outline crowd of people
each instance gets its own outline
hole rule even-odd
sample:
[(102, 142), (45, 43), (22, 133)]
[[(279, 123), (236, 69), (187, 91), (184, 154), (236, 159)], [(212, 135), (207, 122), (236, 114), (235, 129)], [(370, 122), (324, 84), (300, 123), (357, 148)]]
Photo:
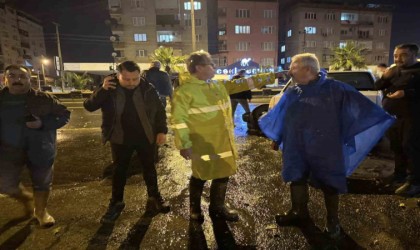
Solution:
[[(339, 221), (339, 195), (347, 192), (346, 179), (387, 131), (395, 157), (395, 182), (402, 184), (395, 193), (408, 196), (420, 195), (420, 117), (419, 83), (420, 79), (420, 64), (417, 60), (418, 47), (414, 44), (402, 44), (395, 48), (394, 57), (395, 65), (387, 68), (376, 82), (377, 88), (385, 92), (383, 109), (374, 104), (352, 87), (344, 83), (326, 78), (326, 73), (321, 70), (317, 56), (309, 53), (298, 54), (292, 58), (289, 73), (296, 85), (285, 92), (276, 107), (260, 119), (260, 127), (267, 137), (273, 141), (272, 147), (275, 151), (281, 148), (283, 161), (282, 174), (284, 182), (290, 183), (291, 210), (275, 216), (278, 226), (299, 225), (310, 219), (308, 205), (308, 185), (318, 188), (323, 192), (327, 211), (326, 232), (332, 239), (337, 239), (343, 233)], [(189, 184), (190, 220), (200, 223), (204, 221), (201, 205), (204, 184), (211, 181), (209, 213), (211, 217), (234, 222), (240, 220), (238, 212), (226, 205), (226, 193), (230, 177), (238, 171), (236, 160), (238, 156), (233, 133), (233, 113), (239, 103), (249, 112), (250, 88), (272, 83), (280, 75), (275, 73), (259, 74), (246, 78), (242, 70), (232, 80), (218, 81), (213, 80), (215, 69), (209, 53), (201, 51), (191, 53), (186, 62), (187, 72), (179, 75), (179, 85), (173, 94), (170, 78), (167, 73), (160, 70), (160, 62), (154, 61), (149, 69), (142, 73), (136, 62), (126, 60), (117, 66), (117, 75), (104, 77), (102, 84), (84, 103), (84, 108), (91, 112), (102, 110), (102, 133), (103, 143), (110, 143), (114, 167), (112, 179), (112, 190), (108, 208), (100, 223), (113, 223), (125, 208), (124, 191), (127, 179), (126, 174), (132, 155), (136, 151), (141, 163), (148, 196), (146, 210), (161, 213), (168, 213), (171, 207), (160, 194), (156, 169), (158, 146), (165, 143), (168, 129), (165, 107), (168, 100), (171, 105), (171, 123), (176, 147), (183, 158), (191, 161), (192, 172)], [(71, 113), (53, 96), (30, 87), (30, 69), (19, 65), (10, 65), (5, 70), (5, 87), (0, 92), (0, 191), (22, 203), (27, 217), (35, 217), (41, 226), (52, 226), (56, 222), (46, 209), (52, 185), (53, 164), (56, 153), (56, 130), (67, 124)], [(19, 177), (25, 165), (30, 171), (33, 193), (23, 186)]]

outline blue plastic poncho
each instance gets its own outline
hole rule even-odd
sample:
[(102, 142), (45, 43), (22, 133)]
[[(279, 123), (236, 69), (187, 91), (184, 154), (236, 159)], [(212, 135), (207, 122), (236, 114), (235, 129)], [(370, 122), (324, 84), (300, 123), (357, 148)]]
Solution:
[(321, 71), (319, 81), (305, 85), (297, 85), (286, 90), (279, 102), (273, 109), (260, 119), (259, 124), (266, 136), (280, 144), (283, 154), (283, 168), (282, 175), (285, 182), (302, 180), (308, 176), (315, 187), (320, 187), (325, 185), (336, 188), (340, 194), (347, 192), (346, 177), (350, 175), (392, 124), (395, 120), (382, 109), (349, 85), (332, 79), (326, 79), (326, 74)]

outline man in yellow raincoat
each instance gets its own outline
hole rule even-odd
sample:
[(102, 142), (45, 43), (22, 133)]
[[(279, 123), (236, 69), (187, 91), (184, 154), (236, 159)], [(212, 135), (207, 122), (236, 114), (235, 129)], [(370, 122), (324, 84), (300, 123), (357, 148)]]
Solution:
[(238, 221), (239, 217), (236, 211), (225, 206), (225, 199), (227, 186), (230, 176), (236, 173), (237, 169), (235, 161), (237, 154), (234, 140), (233, 129), (232, 112), (229, 95), (235, 93), (273, 83), (275, 78), (274, 73), (258, 75), (250, 78), (230, 81), (211, 81), (215, 72), (210, 56), (207, 52), (199, 51), (191, 54), (187, 60), (187, 66), (189, 73), (180, 76), (180, 86), (175, 92), (172, 107), (172, 122), (175, 133), (175, 141), (181, 155), (188, 160), (192, 160), (192, 175), (189, 188), (190, 194), (190, 219), (202, 223), (204, 219), (201, 209), (201, 197), (204, 185), (207, 180), (212, 180), (210, 195), (210, 205), (209, 210), (211, 218), (218, 218), (229, 221)]

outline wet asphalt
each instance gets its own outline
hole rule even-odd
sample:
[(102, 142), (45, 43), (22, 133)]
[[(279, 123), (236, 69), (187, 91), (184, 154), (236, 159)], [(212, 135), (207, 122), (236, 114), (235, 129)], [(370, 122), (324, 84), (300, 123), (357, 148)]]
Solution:
[[(111, 162), (109, 145), (102, 145), (100, 134), (101, 112), (88, 113), (82, 107), (82, 100), (62, 100), (72, 112), (71, 122), (58, 132), (58, 153), (55, 166), (54, 183), (49, 209), (57, 221), (57, 225), (47, 229), (40, 228), (34, 221), (21, 218), (22, 210), (18, 203), (9, 198), (0, 196), (0, 249), (420, 249), (420, 211), (416, 199), (407, 199), (394, 195), (388, 183), (392, 172), (392, 163), (390, 159), (373, 155), (369, 156), (349, 180), (349, 193), (342, 196), (340, 206), (340, 217), (344, 235), (339, 241), (332, 241), (324, 235), (325, 212), (322, 193), (310, 188), (310, 209), (312, 221), (300, 227), (280, 227), (275, 224), (274, 215), (288, 210), (290, 206), (288, 185), (281, 180), (281, 153), (270, 150), (270, 143), (265, 137), (248, 134), (246, 124), (241, 119), (242, 110), (239, 106), (235, 118), (235, 133), (240, 157), (237, 162), (240, 171), (231, 178), (228, 188), (227, 201), (239, 211), (240, 221), (235, 223), (213, 220), (208, 217), (209, 187), (207, 182), (201, 204), (206, 218), (204, 224), (198, 225), (189, 221), (188, 200), (188, 179), (191, 173), (190, 163), (180, 157), (174, 146), (172, 132), (168, 134), (168, 143), (159, 149), (158, 180), (162, 196), (171, 204), (171, 212), (167, 214), (145, 214), (146, 190), (137, 159), (133, 158), (125, 195), (126, 208), (114, 225), (102, 225), (98, 222), (107, 209), (111, 186), (108, 176)], [(26, 172), (23, 177), (24, 183), (29, 184), (29, 179)]]

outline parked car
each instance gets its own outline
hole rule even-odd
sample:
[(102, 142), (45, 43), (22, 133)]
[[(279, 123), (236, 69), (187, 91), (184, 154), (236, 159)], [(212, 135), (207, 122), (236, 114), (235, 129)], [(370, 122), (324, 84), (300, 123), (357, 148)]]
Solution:
[[(353, 86), (373, 102), (382, 107), (382, 100), (383, 96), (381, 91), (375, 90), (375, 78), (371, 72), (367, 71), (334, 71), (327, 73), (327, 77), (335, 79), (343, 82)], [(243, 118), (247, 123), (248, 129), (248, 133), (253, 134), (261, 134), (261, 132), (258, 123), (258, 119), (265, 113), (276, 105), (285, 91), (294, 84), (291, 79), (290, 79), (281, 91), (276, 95), (271, 98), (269, 104), (264, 104), (260, 105), (254, 109), (251, 113), (244, 116)]]

